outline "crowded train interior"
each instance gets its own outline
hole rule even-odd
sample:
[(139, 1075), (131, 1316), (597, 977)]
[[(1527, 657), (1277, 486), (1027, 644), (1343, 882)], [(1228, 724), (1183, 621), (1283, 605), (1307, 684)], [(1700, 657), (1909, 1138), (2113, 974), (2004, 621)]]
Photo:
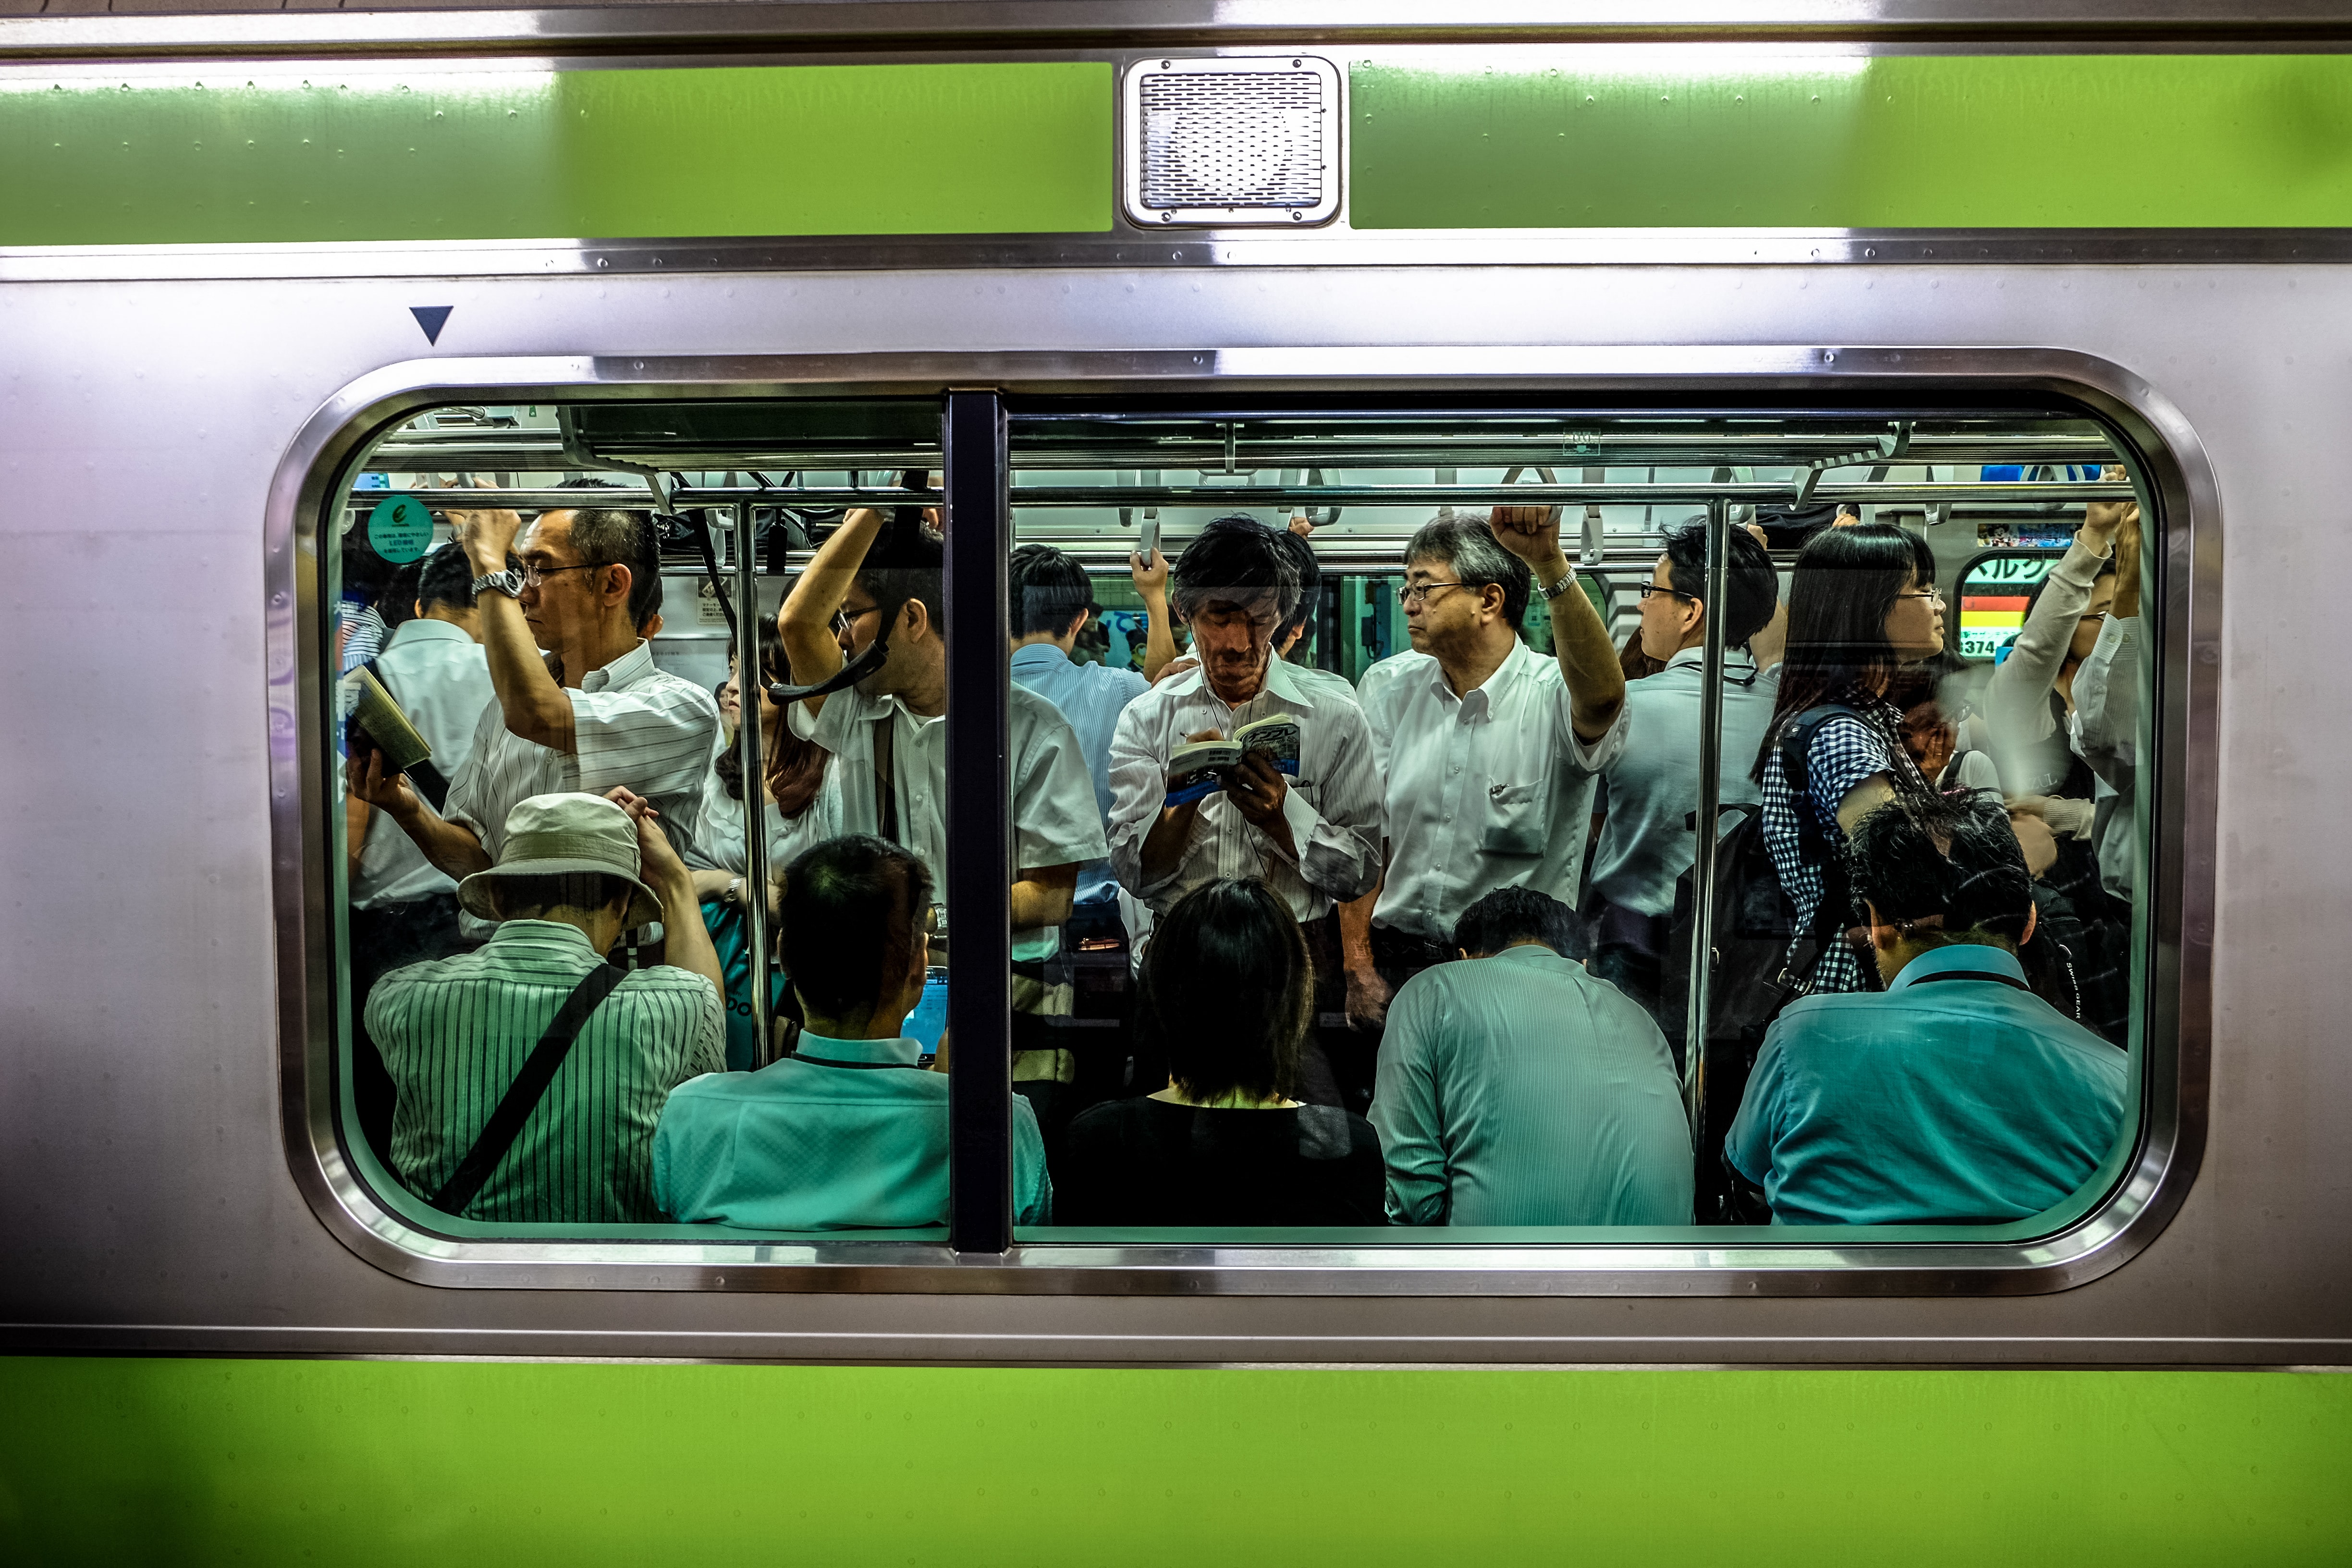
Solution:
[[(383, 432), (340, 475), (322, 540), (324, 650), (342, 984), (333, 1088), (345, 1157), (390, 1208), (457, 1237), (941, 1237), (951, 1169), (947, 1085), (959, 1071), (1005, 1071), (997, 1040), (961, 1051), (945, 1027), (954, 932), (1004, 923), (1010, 1152), (1016, 1239), (1032, 1243), (1307, 1237), (1573, 1244), (1768, 1225), (1806, 1237), (2029, 1238), (2085, 1213), (2115, 1182), (2139, 1131), (2156, 656), (2138, 615), (2150, 489), (2126, 438), (2066, 405), (1592, 406), (1351, 395), (1218, 405), (1074, 398), (1012, 403), (994, 471), (1012, 540), (994, 604), (948, 596), (953, 489), (937, 398), (605, 401), (433, 407)], [(950, 909), (945, 855), (990, 758), (1003, 757), (1004, 903)], [(995, 711), (950, 710), (946, 626), (957, 616), (1003, 616)], [(576, 1040), (482, 1026), (546, 976), (563, 975)]]

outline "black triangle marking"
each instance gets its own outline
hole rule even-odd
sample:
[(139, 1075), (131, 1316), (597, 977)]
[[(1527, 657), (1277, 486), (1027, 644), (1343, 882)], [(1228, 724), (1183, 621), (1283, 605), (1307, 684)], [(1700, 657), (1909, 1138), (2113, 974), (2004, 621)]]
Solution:
[(429, 344), (437, 344), (437, 339), (454, 308), (446, 306), (411, 307), (411, 312), (426, 337)]

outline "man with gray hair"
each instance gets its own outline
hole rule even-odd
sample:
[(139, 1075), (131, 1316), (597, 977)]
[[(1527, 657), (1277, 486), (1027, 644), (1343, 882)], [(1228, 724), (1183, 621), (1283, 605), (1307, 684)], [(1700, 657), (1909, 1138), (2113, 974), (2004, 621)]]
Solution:
[(457, 540), (472, 565), (479, 629), (496, 699), (482, 713), (472, 748), (451, 784), (444, 813), (435, 813), (399, 775), (385, 777), (373, 761), (354, 773), (352, 791), (393, 817), (436, 868), (461, 879), (499, 858), (507, 816), (520, 800), (545, 794), (625, 788), (650, 801), (673, 847), (693, 858), (706, 774), (719, 743), (719, 714), (710, 691), (656, 666), (640, 627), (656, 617), (661, 598), (657, 542), (649, 516), (590, 505), (544, 511), (525, 530), (513, 511), (452, 512)]
[[(1381, 886), (1341, 911), (1347, 1013), (1360, 1028), (1379, 1026), (1394, 988), (1413, 973), (1452, 958), (1451, 931), (1470, 904), (1500, 888), (1528, 887), (1574, 908), (1591, 814), (1592, 778), (1578, 770), (1579, 749), (1609, 733), (1627, 689), (1615, 646), (1560, 547), (1558, 508), (1498, 507), (1490, 521), (1448, 515), (1422, 527), (1406, 547), (1402, 600), (1412, 648), (1366, 671), (1358, 691), (1385, 778), (1386, 848)], [(1532, 591), (1547, 603), (1556, 658), (1538, 656), (1519, 637)]]

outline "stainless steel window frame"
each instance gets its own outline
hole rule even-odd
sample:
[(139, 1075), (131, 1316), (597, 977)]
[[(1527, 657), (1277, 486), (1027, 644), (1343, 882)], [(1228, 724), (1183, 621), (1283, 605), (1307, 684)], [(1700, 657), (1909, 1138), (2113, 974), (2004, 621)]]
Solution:
[[(2149, 1243), (2178, 1209), (2202, 1156), (2210, 1044), (2221, 544), (2218, 486), (2193, 429), (2160, 391), (2113, 362), (2063, 350), (1788, 346), (1696, 347), (1260, 348), (1151, 353), (441, 359), (394, 364), (352, 383), (323, 405), (295, 438), (272, 480), (265, 523), (274, 870), (279, 976), (281, 1113), (290, 1171), (320, 1221), (357, 1255), (406, 1279), (446, 1287), (1096, 1294), (1778, 1296), (2028, 1294), (2071, 1288), (2113, 1271)], [(477, 1241), (420, 1229), (380, 1205), (342, 1157), (329, 1095), (334, 950), (323, 755), (319, 524), (367, 443), (385, 428), (436, 403), (913, 395), (980, 387), (1010, 395), (1253, 395), (1328, 390), (1336, 384), (1402, 398), (1472, 391), (1794, 401), (1859, 395), (1903, 403), (1960, 391), (2064, 398), (2107, 420), (2137, 449), (2137, 469), (2163, 528), (2148, 603), (2158, 622), (2147, 952), (2138, 1138), (2109, 1193), (2053, 1234), (2020, 1240), (1788, 1240), (1754, 1231), (1607, 1232), (1508, 1246), (1429, 1240), (1354, 1246), (1019, 1245), (1002, 1253), (870, 1239), (794, 1244), (710, 1240)], [(1005, 521), (994, 508), (989, 531), (1000, 554)]]

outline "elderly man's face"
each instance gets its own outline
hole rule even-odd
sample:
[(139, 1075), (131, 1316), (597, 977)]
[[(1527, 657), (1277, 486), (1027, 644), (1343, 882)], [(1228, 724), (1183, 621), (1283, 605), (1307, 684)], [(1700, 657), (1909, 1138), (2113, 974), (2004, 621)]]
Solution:
[(1279, 596), (1271, 592), (1244, 599), (1210, 597), (1188, 618), (1195, 654), (1213, 691), (1227, 702), (1240, 702), (1257, 694), (1270, 654), (1273, 634), (1280, 619)]

